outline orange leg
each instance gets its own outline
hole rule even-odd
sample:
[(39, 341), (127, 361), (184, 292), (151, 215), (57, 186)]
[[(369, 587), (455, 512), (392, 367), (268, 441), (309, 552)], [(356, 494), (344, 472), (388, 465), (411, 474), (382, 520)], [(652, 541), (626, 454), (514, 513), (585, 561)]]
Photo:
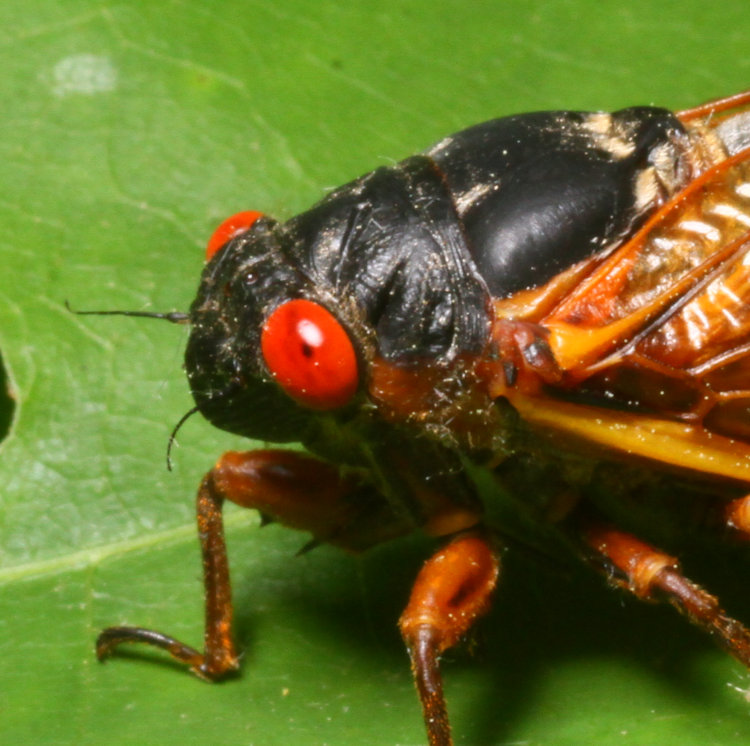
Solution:
[(679, 119), (683, 122), (687, 122), (696, 119), (713, 116), (720, 113), (733, 109), (742, 107), (750, 104), (750, 91), (745, 91), (728, 97), (711, 101), (689, 109), (680, 111), (676, 113)]
[(119, 644), (140, 642), (164, 649), (176, 659), (190, 666), (191, 670), (201, 677), (214, 680), (238, 668), (238, 657), (231, 637), (232, 609), (228, 564), (223, 533), (222, 508), (224, 498), (216, 489), (212, 471), (201, 482), (197, 500), (197, 514), (203, 561), (204, 580), (206, 595), (206, 621), (203, 654), (173, 638), (156, 631), (137, 627), (111, 627), (102, 631), (97, 639), (96, 646), (97, 657), (103, 661)]
[(750, 539), (750, 495), (733, 500), (727, 504), (724, 513), (726, 525), (736, 531), (745, 539)]
[(712, 634), (725, 649), (746, 666), (750, 666), (750, 631), (739, 622), (726, 615), (716, 598), (685, 577), (681, 572), (677, 560), (661, 552), (629, 534), (602, 523), (591, 520), (583, 523), (581, 533), (584, 541), (593, 552), (589, 557), (590, 562), (606, 572), (612, 582), (628, 589), (640, 598), (648, 599), (658, 596), (667, 600), (694, 623)]
[(110, 627), (101, 632), (96, 643), (97, 657), (102, 660), (109, 656), (118, 645), (125, 643), (143, 643), (163, 649), (202, 678), (216, 680), (238, 668), (238, 658), (231, 635), (233, 612), (228, 562), (223, 531), (222, 507), (225, 500), (259, 510), (265, 518), (312, 533), (315, 540), (330, 542), (351, 550), (358, 550), (405, 531), (406, 527), (391, 514), (387, 506), (372, 489), (353, 478), (342, 478), (337, 468), (296, 452), (276, 450), (243, 453), (227, 452), (201, 482), (197, 498), (197, 518), (202, 557), (205, 592), (205, 628), (203, 653), (157, 631), (131, 626)]
[(408, 604), (399, 621), (402, 636), (410, 654), (413, 673), (422, 707), (430, 746), (451, 746), (452, 742), (439, 665), (439, 657), (443, 652), (457, 643), (470, 628), (476, 619), (488, 609), (490, 596), (496, 585), (500, 567), (499, 555), (482, 530), (472, 530), (456, 535), (451, 541), (428, 560), (417, 577)]

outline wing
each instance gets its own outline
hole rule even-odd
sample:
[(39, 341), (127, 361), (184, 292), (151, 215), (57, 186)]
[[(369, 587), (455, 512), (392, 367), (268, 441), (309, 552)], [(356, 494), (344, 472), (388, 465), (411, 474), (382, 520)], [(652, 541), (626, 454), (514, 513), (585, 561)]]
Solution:
[(597, 368), (610, 366), (640, 352), (661, 363), (688, 370), (724, 353), (750, 334), (750, 265), (746, 256), (750, 245), (750, 150), (746, 150), (707, 171), (656, 213), (632, 239), (607, 258), (539, 322), (550, 330), (552, 347), (562, 368), (588, 376)]
[(681, 467), (750, 481), (750, 148), (711, 168), (657, 212), (631, 240), (603, 259), (590, 261), (554, 281), (566, 289), (563, 295), (544, 289), (537, 292), (526, 319), (549, 331), (548, 343), (563, 373), (560, 383), (543, 387), (538, 394), (520, 393), (508, 397), (527, 421), (550, 430), (562, 430), (584, 440)]

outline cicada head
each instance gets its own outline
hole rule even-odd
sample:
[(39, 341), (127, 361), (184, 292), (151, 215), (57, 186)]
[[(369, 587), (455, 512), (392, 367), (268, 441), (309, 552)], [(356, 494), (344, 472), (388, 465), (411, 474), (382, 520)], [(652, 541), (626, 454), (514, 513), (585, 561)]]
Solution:
[(203, 272), (197, 296), (190, 310), (192, 329), (186, 352), (186, 367), (190, 386), (199, 410), (217, 427), (240, 435), (277, 442), (303, 439), (317, 412), (341, 409), (351, 402), (359, 387), (359, 360), (352, 337), (339, 319), (317, 298), (310, 282), (289, 259), (282, 230), (276, 222), (262, 216), (215, 251)]

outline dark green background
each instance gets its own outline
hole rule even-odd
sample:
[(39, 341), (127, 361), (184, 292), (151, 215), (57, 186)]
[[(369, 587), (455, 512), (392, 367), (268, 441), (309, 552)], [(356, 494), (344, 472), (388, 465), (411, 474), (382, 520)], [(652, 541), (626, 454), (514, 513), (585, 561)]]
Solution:
[[(135, 656), (97, 665), (91, 646), (101, 626), (124, 621), (156, 626), (198, 644), (203, 630), (200, 572), (193, 522), (193, 496), (199, 477), (231, 441), (196, 418), (182, 429), (172, 475), (163, 466), (170, 427), (191, 404), (180, 366), (186, 330), (157, 322), (71, 316), (63, 306), (66, 298), (76, 307), (185, 310), (202, 267), (202, 246), (215, 223), (233, 211), (252, 207), (283, 218), (303, 209), (330, 188), (378, 165), (404, 157), (453, 130), (496, 115), (543, 108), (615, 108), (644, 102), (679, 108), (750, 87), (748, 0), (659, 2), (392, 0), (357, 2), (265, 2), (6, 0), (0, 6), (0, 259), (0, 347), (16, 402), (15, 420), (0, 452), (0, 739), (7, 744), (202, 744), (415, 746), (424, 742), (421, 720), (395, 622), (424, 549), (407, 541), (355, 560), (328, 548), (294, 559), (304, 538), (274, 527), (258, 531), (256, 515), (228, 510), (229, 539), (244, 657), (242, 677), (220, 686), (207, 686), (169, 664), (155, 665)], [(605, 590), (600, 579), (567, 575), (511, 557), (495, 610), (482, 627), (474, 656), (457, 653), (445, 665), (457, 744), (673, 744), (703, 746), (749, 742), (748, 674), (666, 609), (637, 605)], [(727, 602), (737, 604), (750, 564), (713, 572), (738, 578)]]

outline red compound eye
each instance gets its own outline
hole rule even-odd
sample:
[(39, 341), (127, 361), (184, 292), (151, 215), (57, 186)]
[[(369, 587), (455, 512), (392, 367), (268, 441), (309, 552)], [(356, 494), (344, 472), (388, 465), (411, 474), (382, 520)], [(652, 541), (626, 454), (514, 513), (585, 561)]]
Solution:
[(244, 211), (235, 214), (223, 221), (216, 229), (209, 240), (206, 251), (206, 261), (210, 260), (218, 250), (232, 238), (250, 228), (263, 214), (256, 211)]
[(267, 367), (276, 381), (292, 399), (311, 409), (328, 410), (345, 405), (355, 393), (358, 385), (358, 372), (356, 354), (348, 334), (330, 312), (317, 303), (302, 299), (284, 302), (272, 312), (263, 326), (261, 337), (261, 351)]

